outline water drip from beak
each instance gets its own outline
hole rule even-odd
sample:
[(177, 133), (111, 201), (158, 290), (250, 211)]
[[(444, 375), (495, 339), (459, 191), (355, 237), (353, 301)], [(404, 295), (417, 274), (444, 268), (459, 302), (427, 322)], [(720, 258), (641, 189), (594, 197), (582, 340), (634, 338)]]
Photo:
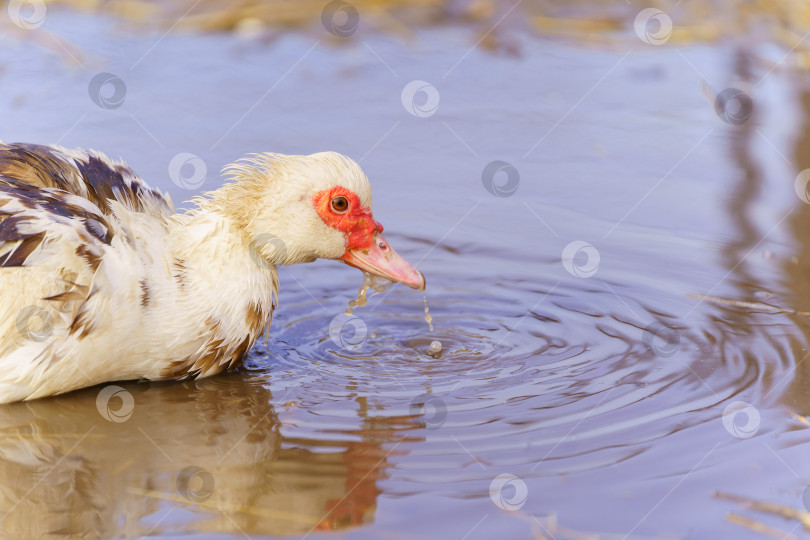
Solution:
[(427, 323), (428, 323), (431, 333), (434, 329), (434, 328), (432, 320), (432, 316), (429, 312), (429, 309), (427, 305), (426, 296), (423, 296), (424, 304), (424, 308), (425, 314), (424, 318)]
[(365, 306), (368, 300), (367, 293), (370, 288), (376, 293), (382, 293), (391, 286), (394, 282), (382, 277), (376, 276), (364, 271), (363, 274), (364, 278), (361, 286), (358, 291), (356, 299), (350, 301), (345, 313), (347, 315), (352, 316), (354, 308)]
[[(357, 297), (349, 302), (348, 306), (344, 312), (347, 316), (352, 316), (355, 308), (367, 305), (368, 299), (368, 291), (372, 290), (376, 293), (382, 293), (395, 283), (387, 279), (363, 271), (364, 280), (358, 291)], [(432, 341), (426, 354), (436, 359), (441, 355), (442, 345), (440, 341)], [(424, 296), (424, 319), (428, 325), (431, 332), (434, 330), (433, 319), (428, 307), (426, 296)], [(370, 337), (376, 337), (376, 332), (372, 332)]]

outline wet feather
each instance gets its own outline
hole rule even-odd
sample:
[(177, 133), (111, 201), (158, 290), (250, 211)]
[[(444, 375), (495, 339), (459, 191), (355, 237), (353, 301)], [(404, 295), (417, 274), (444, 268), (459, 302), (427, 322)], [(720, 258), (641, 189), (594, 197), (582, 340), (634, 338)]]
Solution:
[[(171, 236), (178, 216), (169, 197), (147, 185), (124, 164), (114, 162), (99, 153), (35, 145), (0, 143), (0, 286), (4, 292), (0, 312), (0, 402), (47, 396), (106, 381), (136, 378), (187, 378), (212, 374), (237, 367), (264, 327), (256, 318), (267, 318), (275, 304), (277, 281), (274, 268), (263, 280), (266, 290), (246, 303), (243, 317), (217, 318), (217, 325), (202, 324), (211, 314), (198, 312), (201, 303), (216, 312), (218, 299), (200, 303), (200, 287), (190, 287), (186, 257), (178, 257)], [(29, 326), (43, 323), (22, 316), (33, 309), (49, 324), (49, 334), (32, 336)], [(208, 234), (222, 228), (210, 223)]]

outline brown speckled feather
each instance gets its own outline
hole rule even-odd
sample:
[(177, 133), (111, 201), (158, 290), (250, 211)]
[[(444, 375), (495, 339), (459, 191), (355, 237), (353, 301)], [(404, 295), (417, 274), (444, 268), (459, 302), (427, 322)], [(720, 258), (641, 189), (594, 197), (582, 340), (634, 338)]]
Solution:
[[(14, 144), (0, 143), (0, 176), (14, 179), (34, 187), (59, 189), (85, 198), (106, 214), (110, 213), (109, 200), (116, 200), (132, 210), (152, 212), (156, 209), (165, 215), (174, 214), (174, 207), (168, 196), (148, 186), (124, 164), (112, 162), (101, 154), (32, 144)], [(143, 204), (147, 198), (152, 205)]]

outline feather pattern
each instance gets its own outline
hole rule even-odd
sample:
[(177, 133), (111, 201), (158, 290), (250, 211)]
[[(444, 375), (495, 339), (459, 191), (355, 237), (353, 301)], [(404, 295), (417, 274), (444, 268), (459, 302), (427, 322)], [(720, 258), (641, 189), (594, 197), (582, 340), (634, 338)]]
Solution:
[(0, 332), (0, 403), (52, 395), (112, 380), (182, 378), (206, 376), (237, 367), (269, 321), (276, 304), (278, 281), (274, 264), (257, 265), (246, 248), (245, 230), (222, 212), (201, 210), (177, 215), (170, 197), (148, 186), (123, 163), (115, 163), (100, 153), (33, 145), (0, 143)]

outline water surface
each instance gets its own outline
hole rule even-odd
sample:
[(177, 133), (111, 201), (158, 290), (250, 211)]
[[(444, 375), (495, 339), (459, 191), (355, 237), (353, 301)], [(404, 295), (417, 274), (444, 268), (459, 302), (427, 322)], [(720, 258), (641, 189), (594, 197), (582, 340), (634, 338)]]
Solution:
[[(810, 310), (810, 208), (794, 190), (795, 177), (810, 164), (805, 124), (810, 104), (806, 77), (756, 61), (758, 52), (731, 42), (654, 47), (626, 35), (607, 50), (511, 31), (510, 51), (493, 53), (474, 47), (476, 37), (467, 27), (441, 26), (416, 30), (410, 40), (371, 32), (339, 45), (314, 32), (284, 33), (269, 43), (232, 36), (131, 33), (102, 17), (54, 11), (43, 26), (76, 47), (73, 59), (8, 35), (0, 52), (0, 139), (94, 148), (127, 160), (138, 173), (180, 202), (221, 184), (218, 169), (248, 152), (308, 153), (334, 149), (360, 161), (374, 186), (374, 210), (393, 246), (426, 273), (434, 331), (426, 327), (422, 294), (398, 286), (373, 297), (336, 339), (329, 329), (363, 279), (358, 271), (327, 261), (281, 270), (281, 301), (266, 343), (257, 344), (244, 371), (198, 382), (121, 384), (132, 405), (119, 394), (99, 409), (99, 388), (0, 409), (0, 527), (9, 537), (49, 535), (84, 538), (150, 536), (412, 538), (568, 538), (589, 532), (599, 538), (760, 538), (726, 517), (739, 513), (801, 536), (797, 523), (749, 511), (713, 495), (721, 491), (801, 508), (810, 476), (807, 454), (810, 433), (790, 413), (808, 414), (808, 318), (791, 312)], [(739, 126), (719, 118), (705, 87), (743, 89), (755, 102), (754, 115)], [(123, 105), (105, 110), (88, 96), (88, 82), (99, 72), (113, 73), (127, 85)], [(174, 183), (167, 172), (172, 158), (183, 151), (199, 156), (208, 168), (204, 182)], [(440, 99), (434, 112), (425, 93), (403, 106), (402, 90), (415, 79), (432, 85)], [(489, 185), (484, 170), (496, 159), (510, 164)], [(433, 339), (444, 344), (439, 359), (424, 354)]]

